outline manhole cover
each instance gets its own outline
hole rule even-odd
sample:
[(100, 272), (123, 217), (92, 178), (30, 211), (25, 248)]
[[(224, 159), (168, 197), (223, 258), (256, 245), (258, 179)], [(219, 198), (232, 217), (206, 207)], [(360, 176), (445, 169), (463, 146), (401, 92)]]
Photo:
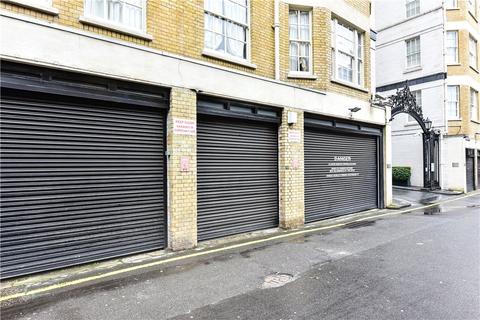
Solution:
[(290, 274), (284, 273), (274, 273), (276, 274), (267, 275), (264, 279), (264, 283), (262, 284), (262, 288), (266, 289), (267, 288), (273, 288), (280, 287), (294, 280), (294, 276)]

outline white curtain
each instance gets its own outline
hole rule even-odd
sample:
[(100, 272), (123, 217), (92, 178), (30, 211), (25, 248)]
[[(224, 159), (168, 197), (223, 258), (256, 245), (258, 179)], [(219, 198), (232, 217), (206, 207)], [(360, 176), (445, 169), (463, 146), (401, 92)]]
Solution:
[(91, 10), (90, 13), (95, 16), (102, 18), (105, 18), (105, 13), (104, 8), (105, 0), (89, 0), (88, 2), (90, 5)]
[(224, 41), (224, 21), (207, 13), (205, 15), (205, 46), (210, 49), (218, 51), (224, 51), (225, 46)]
[(246, 58), (245, 50), (246, 40), (246, 33), (244, 27), (237, 25), (233, 23), (227, 23), (227, 51), (228, 53), (241, 58)]
[(337, 57), (338, 71), (339, 78), (345, 80), (349, 81), (353, 81), (353, 59), (352, 57), (341, 52), (339, 52)]
[(122, 23), (122, 10), (123, 4), (121, 1), (115, 0), (108, 0), (108, 20), (118, 23)]
[(291, 40), (297, 40), (298, 38), (298, 30), (297, 32), (298, 24), (298, 18), (297, 11), (290, 11), (289, 16), (289, 36)]
[(247, 24), (247, 7), (240, 4), (243, 1), (238, 1), (224, 0), (224, 10), (223, 14), (230, 19), (240, 23)]
[(300, 14), (300, 40), (307, 41), (309, 41), (310, 37), (310, 26), (309, 12), (301, 11)]
[(219, 14), (223, 14), (223, 1), (221, 0), (204, 0), (204, 3), (205, 9), (211, 12)]
[(291, 42), (290, 45), (290, 70), (293, 71), (299, 71), (298, 60), (298, 43), (296, 42)]
[(138, 29), (142, 29), (143, 28), (142, 23), (142, 6), (141, 1), (132, 1), (130, 0), (124, 4), (124, 12), (123, 23), (128, 26), (132, 28)]

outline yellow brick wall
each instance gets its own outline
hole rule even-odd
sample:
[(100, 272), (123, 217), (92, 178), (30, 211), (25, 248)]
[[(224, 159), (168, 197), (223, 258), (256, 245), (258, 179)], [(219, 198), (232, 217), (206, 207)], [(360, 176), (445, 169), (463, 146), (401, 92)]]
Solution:
[[(477, 67), (477, 71), (470, 67), (469, 60), (469, 41), (470, 35), (467, 30), (462, 29), (458, 31), (458, 65), (448, 65), (447, 71), (449, 76), (466, 75), (472, 76), (475, 81), (480, 81), (480, 75)], [(479, 47), (480, 39), (476, 39), (477, 41), (477, 52), (480, 52)], [(477, 54), (477, 65), (480, 66), (480, 55)]]
[[(190, 0), (186, 1), (172, 0), (147, 0), (147, 33), (153, 36), (152, 41), (142, 39), (80, 22), (78, 18), (83, 15), (83, 0), (53, 0), (53, 6), (59, 10), (59, 15), (55, 17), (17, 6), (1, 2), (0, 7), (15, 12), (32, 16), (44, 20), (131, 42), (156, 49), (205, 61), (266, 77), (274, 78), (275, 69), (274, 62), (274, 0), (250, 0), (250, 12), (251, 62), (258, 67), (254, 69), (202, 55), (204, 44), (204, 21), (203, 0)], [(281, 1), (281, 61), (282, 79), (299, 85), (317, 89), (333, 91), (365, 100), (369, 100), (369, 94), (349, 87), (330, 82), (330, 64), (331, 60), (330, 43), (330, 24), (331, 14), (330, 10), (319, 7), (313, 8), (313, 44), (314, 70), (318, 80), (307, 80), (287, 79), (289, 50), (288, 43), (288, 5)], [(368, 89), (370, 82), (370, 69), (369, 30), (365, 30), (365, 55), (365, 83)], [(347, 0), (346, 3), (351, 6), (352, 10), (356, 10), (365, 15), (370, 16), (370, 1), (360, 0)]]
[(453, 9), (450, 9), (446, 10), (446, 15), (447, 21), (468, 21), (471, 25), (475, 27), (475, 26), (478, 27), (478, 20), (480, 13), (480, 3), (478, 0), (477, 3), (477, 12), (476, 16), (473, 15), (468, 11), (467, 6), (467, 0), (457, 0), (457, 8)]
[[(299, 227), (304, 224), (304, 147), (303, 138), (304, 128), (303, 113), (301, 110), (289, 109), (284, 109), (282, 113), (282, 122), (279, 131), (279, 194), (280, 192), (279, 215), (280, 227), (287, 229)], [(297, 113), (297, 124), (288, 125), (287, 118), (289, 111)], [(294, 130), (300, 133), (300, 142), (289, 141), (288, 134)]]
[[(167, 119), (167, 139), (168, 167), (167, 169), (168, 179), (168, 246), (173, 250), (178, 250), (195, 247), (197, 243), (197, 181), (196, 158), (196, 135), (187, 135), (174, 133), (173, 128), (173, 123), (174, 119), (186, 119), (196, 121), (196, 93), (190, 90), (181, 88), (172, 88), (170, 98), (170, 107)], [(181, 171), (181, 161), (182, 157), (187, 157), (189, 162), (189, 171)]]
[[(470, 33), (465, 29), (458, 30), (458, 65), (449, 65), (447, 68), (447, 76), (467, 76), (480, 86), (480, 49), (480, 39), (477, 39), (477, 70), (470, 67), (469, 58), (469, 43)], [(478, 122), (471, 120), (470, 113), (470, 87), (462, 85), (460, 88), (460, 97), (459, 104), (461, 120), (449, 121), (448, 133), (451, 135), (466, 135), (473, 139), (475, 138), (475, 133), (480, 131), (480, 126)], [(467, 10), (467, 4), (465, 0), (458, 0), (458, 9), (446, 10), (447, 21), (451, 22), (455, 21), (459, 22), (466, 21), (474, 28), (480, 31), (479, 24)], [(477, 9), (477, 18), (480, 13), (479, 9)]]
[[(470, 104), (470, 87), (461, 85), (460, 88), (460, 96), (459, 100), (460, 116), (461, 120), (449, 120), (448, 135), (468, 135), (471, 139), (475, 139), (475, 134), (480, 132), (480, 121), (472, 121), (471, 117)], [(479, 119), (480, 119), (480, 107), (477, 106), (477, 110)]]
[[(286, 3), (281, 3), (280, 10), (280, 78), (284, 81), (294, 83), (298, 85), (324, 91), (330, 91), (358, 98), (367, 101), (370, 97), (370, 93), (331, 81), (333, 79), (331, 67), (332, 60), (331, 45), (331, 24), (332, 14), (330, 10), (322, 7), (316, 7), (312, 8), (312, 30), (313, 74), (318, 79), (305, 79), (288, 77), (289, 71), (289, 27), (288, 20), (290, 6)], [(364, 38), (364, 79), (365, 89), (369, 92), (370, 80), (370, 43), (369, 30), (366, 30)]]

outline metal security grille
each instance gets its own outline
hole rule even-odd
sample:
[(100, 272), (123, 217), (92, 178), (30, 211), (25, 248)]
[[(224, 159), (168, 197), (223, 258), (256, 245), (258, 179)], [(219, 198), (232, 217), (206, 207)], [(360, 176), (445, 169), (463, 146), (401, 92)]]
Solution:
[(165, 247), (164, 178), (164, 113), (159, 109), (135, 107), (117, 107), (94, 104), (71, 104), (55, 102), (31, 102), (3, 98), (1, 113), (1, 170), (1, 277), (4, 278)]
[(328, 132), (312, 128), (306, 128), (304, 136), (305, 148), (305, 218), (307, 223), (331, 217), (347, 214), (378, 207), (377, 196), (378, 189), (377, 156), (377, 137), (365, 135), (350, 135), (333, 132)]
[(277, 126), (273, 124), (216, 117), (199, 116), (197, 133), (198, 215), (198, 239), (203, 240), (278, 226), (278, 203)]
[(474, 154), (473, 149), (467, 149), (466, 156), (466, 178), (467, 192), (473, 191), (475, 188), (475, 183), (474, 178), (475, 180), (474, 160)]

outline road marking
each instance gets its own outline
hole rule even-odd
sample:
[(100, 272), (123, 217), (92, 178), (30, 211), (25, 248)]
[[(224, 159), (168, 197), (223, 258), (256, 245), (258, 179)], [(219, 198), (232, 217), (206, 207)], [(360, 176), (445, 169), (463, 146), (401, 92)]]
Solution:
[(414, 207), (404, 210), (385, 213), (361, 218), (342, 223), (335, 224), (321, 227), (314, 227), (297, 231), (290, 232), (270, 237), (237, 244), (229, 245), (222, 247), (188, 254), (134, 266), (112, 271), (97, 275), (47, 286), (43, 288), (39, 288), (2, 297), (0, 297), (0, 302), (47, 292), (54, 290), (89, 282), (129, 272), (182, 260), (190, 258), (202, 256), (252, 245), (304, 234), (336, 228), (344, 226), (349, 223), (379, 218), (380, 217), (391, 216), (420, 210), (459, 200), (480, 194), (477, 192), (452, 199), (449, 199), (432, 204), (420, 207)]

